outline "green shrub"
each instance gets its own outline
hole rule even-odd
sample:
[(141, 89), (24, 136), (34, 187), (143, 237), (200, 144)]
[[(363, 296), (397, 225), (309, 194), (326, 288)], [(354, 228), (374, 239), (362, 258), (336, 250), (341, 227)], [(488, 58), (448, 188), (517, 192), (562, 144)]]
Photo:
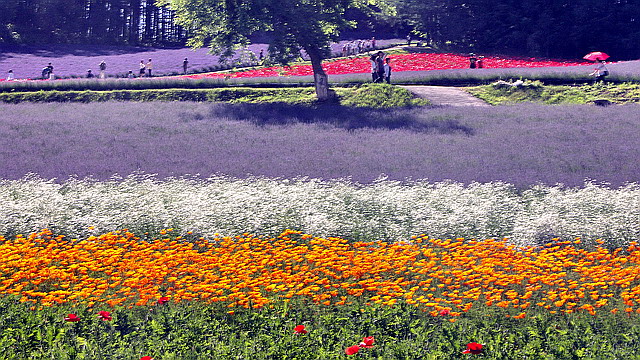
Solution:
[(347, 88), (341, 91), (336, 91), (340, 99), (341, 104), (348, 106), (360, 107), (379, 108), (406, 107), (428, 105), (428, 101), (416, 98), (410, 91), (402, 88), (387, 84), (375, 84), (369, 83), (353, 88)]

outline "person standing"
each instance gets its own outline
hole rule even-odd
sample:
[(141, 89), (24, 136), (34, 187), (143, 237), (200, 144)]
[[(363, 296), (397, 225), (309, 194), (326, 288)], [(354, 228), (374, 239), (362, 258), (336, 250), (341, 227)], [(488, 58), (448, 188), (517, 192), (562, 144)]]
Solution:
[(371, 69), (372, 79), (373, 83), (378, 82), (378, 78), (379, 74), (377, 66), (378, 66), (377, 57), (376, 53), (370, 56)]
[(476, 67), (479, 69), (482, 69), (484, 66), (484, 56), (479, 56), (476, 63)]
[(105, 70), (106, 72), (107, 65), (106, 67), (106, 63), (104, 60), (100, 62), (99, 67), (100, 72), (99, 73), (99, 78), (101, 79), (105, 79), (106, 77)]
[(139, 66), (139, 77), (143, 77), (145, 76), (146, 66), (143, 59), (142, 61), (141, 59)]
[(470, 69), (475, 69), (477, 66), (477, 59), (475, 55), (475, 54), (472, 53), (469, 55)]
[(385, 60), (384, 69), (384, 78), (387, 84), (390, 84), (390, 78), (392, 69), (390, 65), (390, 58), (387, 57)]
[(374, 51), (376, 48), (376, 41), (375, 37), (372, 37), (371, 42), (371, 46)]
[(50, 81), (51, 80), (55, 79), (54, 70), (54, 68), (51, 62), (49, 62), (47, 68), (47, 77)]
[(188, 71), (188, 65), (189, 63), (188, 58), (185, 57), (183, 61), (183, 73), (186, 75)]
[(412, 38), (412, 37), (411, 33), (409, 33), (406, 38), (407, 40), (407, 46), (411, 46)]
[(11, 81), (15, 79), (14, 76), (13, 70), (11, 68), (8, 72), (7, 76), (6, 81)]
[(377, 66), (378, 76), (377, 78), (380, 83), (384, 82), (385, 76), (385, 71), (384, 67), (386, 55), (381, 51), (380, 50), (377, 54), (376, 62)]
[(148, 77), (152, 77), (152, 73), (153, 67), (152, 59), (149, 59), (145, 66), (147, 71), (147, 75)]

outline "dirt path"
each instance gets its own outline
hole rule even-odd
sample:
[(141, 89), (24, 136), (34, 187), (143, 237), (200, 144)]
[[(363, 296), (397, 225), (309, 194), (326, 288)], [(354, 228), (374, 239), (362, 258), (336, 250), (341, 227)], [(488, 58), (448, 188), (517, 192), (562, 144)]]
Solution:
[(433, 105), (450, 106), (475, 106), (486, 107), (490, 106), (485, 102), (473, 96), (466, 92), (455, 87), (437, 86), (422, 86), (417, 85), (413, 86), (400, 86), (415, 94), (419, 97), (431, 101)]

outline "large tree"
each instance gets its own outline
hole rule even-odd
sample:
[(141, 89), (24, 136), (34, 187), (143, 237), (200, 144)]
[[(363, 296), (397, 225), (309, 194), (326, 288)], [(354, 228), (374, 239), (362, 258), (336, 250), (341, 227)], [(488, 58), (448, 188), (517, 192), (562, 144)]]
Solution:
[(179, 23), (188, 29), (191, 35), (189, 45), (196, 47), (209, 46), (213, 53), (229, 57), (237, 50), (247, 46), (251, 35), (257, 32), (265, 32), (271, 40), (269, 50), (270, 57), (284, 63), (293, 56), (299, 56), (301, 49), (307, 54), (312, 64), (317, 97), (322, 101), (331, 97), (329, 90), (327, 77), (320, 63), (330, 54), (330, 43), (336, 41), (341, 31), (354, 25), (345, 18), (345, 11), (350, 8), (356, 8), (387, 13), (393, 13), (392, 0), (158, 0), (159, 4), (167, 5), (176, 11)]

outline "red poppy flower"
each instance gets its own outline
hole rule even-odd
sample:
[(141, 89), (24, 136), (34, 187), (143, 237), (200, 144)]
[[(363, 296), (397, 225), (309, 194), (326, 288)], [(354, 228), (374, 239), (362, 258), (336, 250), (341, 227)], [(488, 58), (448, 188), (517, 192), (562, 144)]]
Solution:
[(99, 311), (98, 314), (98, 318), (99, 316), (101, 320), (106, 321), (110, 321), (112, 320), (112, 316), (111, 316), (110, 312), (106, 311)]
[(358, 345), (353, 345), (355, 346), (351, 346), (345, 349), (345, 353), (348, 355), (353, 355), (359, 352), (360, 346)]
[(64, 320), (68, 322), (77, 322), (81, 320), (76, 314), (70, 313)]
[(467, 343), (467, 347), (463, 352), (463, 353), (480, 354), (482, 353), (482, 344), (481, 344), (473, 342), (468, 344)]
[(373, 345), (374, 341), (374, 337), (373, 336), (369, 336), (364, 338), (363, 339), (363, 340), (358, 346), (362, 348), (371, 348), (375, 345)]
[(161, 297), (157, 300), (157, 303), (161, 305), (165, 304), (169, 302), (169, 298), (165, 296)]
[(139, 359), (141, 360), (153, 360), (155, 359), (150, 356), (144, 356)]
[(305, 330), (305, 325), (298, 325), (294, 327), (294, 334), (305, 334), (309, 331)]
[(441, 316), (451, 315), (450, 314), (450, 310), (448, 309), (444, 309), (439, 312), (440, 317)]

